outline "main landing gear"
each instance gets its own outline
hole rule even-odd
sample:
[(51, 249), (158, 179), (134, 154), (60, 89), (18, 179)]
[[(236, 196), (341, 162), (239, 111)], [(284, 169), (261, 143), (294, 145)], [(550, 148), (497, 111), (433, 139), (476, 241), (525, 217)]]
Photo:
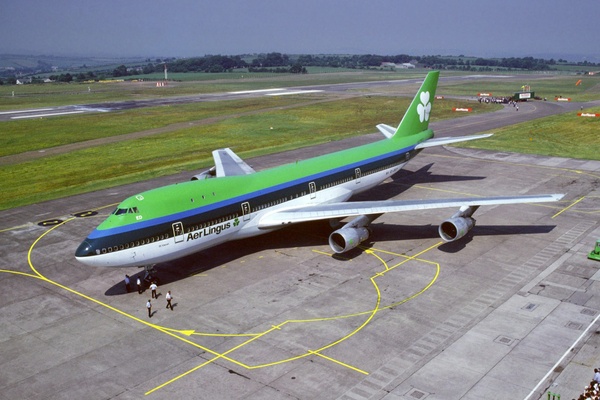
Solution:
[(155, 282), (158, 286), (159, 284), (159, 278), (157, 277), (157, 273), (154, 267), (155, 263), (151, 265), (146, 265), (143, 267), (145, 270), (144, 276), (143, 280), (146, 284), (148, 286), (153, 282)]

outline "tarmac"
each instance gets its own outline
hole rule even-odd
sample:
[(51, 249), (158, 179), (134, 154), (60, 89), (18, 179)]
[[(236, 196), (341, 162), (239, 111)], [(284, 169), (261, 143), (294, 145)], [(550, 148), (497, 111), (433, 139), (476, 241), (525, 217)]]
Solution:
[[(143, 269), (102, 269), (83, 266), (74, 259), (74, 251), (84, 237), (125, 197), (156, 186), (189, 179), (192, 172), (0, 212), (0, 399), (151, 399), (155, 398), (242, 399), (547, 399), (548, 390), (564, 399), (576, 398), (593, 377), (593, 368), (600, 365), (600, 262), (586, 259), (600, 233), (600, 162), (456, 148), (438, 148), (425, 150), (402, 171), (359, 199), (400, 199), (566, 193), (561, 202), (483, 207), (476, 212), (477, 225), (466, 237), (454, 243), (442, 243), (436, 227), (457, 210), (449, 209), (383, 215), (372, 224), (373, 235), (362, 247), (342, 256), (333, 255), (326, 241), (331, 229), (326, 222), (300, 225), (251, 239), (228, 243), (183, 259), (156, 266), (160, 283), (150, 319), (145, 306), (151, 291), (127, 293), (122, 279), (128, 273), (134, 282)], [(257, 170), (380, 138), (378, 134), (247, 160)], [(491, 115), (436, 123), (433, 127), (439, 135), (482, 131), (496, 119), (517, 118), (509, 107)], [(165, 309), (167, 289), (173, 293), (174, 310)], [(543, 103), (522, 106), (518, 118), (525, 114)]]

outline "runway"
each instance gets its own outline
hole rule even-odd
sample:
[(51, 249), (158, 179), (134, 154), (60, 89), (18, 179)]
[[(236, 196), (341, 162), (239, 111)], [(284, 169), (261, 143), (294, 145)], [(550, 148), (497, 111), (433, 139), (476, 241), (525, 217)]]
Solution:
[[(125, 292), (124, 274), (135, 278), (143, 272), (138, 269), (94, 269), (76, 263), (73, 254), (78, 244), (123, 198), (152, 187), (189, 179), (183, 174), (0, 212), (0, 355), (0, 399), (35, 398), (137, 399), (141, 398), (262, 399), (470, 399), (545, 398), (547, 388), (565, 398), (578, 397), (600, 360), (597, 317), (600, 313), (600, 263), (585, 258), (600, 234), (599, 178), (600, 162), (461, 149), (426, 149), (401, 172), (360, 199), (453, 197), (551, 193), (566, 193), (565, 199), (555, 204), (482, 207), (475, 215), (477, 226), (461, 241), (444, 245), (437, 235), (437, 225), (457, 210), (442, 210), (383, 215), (373, 223), (373, 237), (360, 249), (342, 257), (332, 255), (327, 242), (328, 224), (307, 224), (252, 239), (229, 243), (181, 260), (157, 266), (161, 282), (150, 319), (145, 308), (150, 293)], [(535, 102), (521, 108), (518, 115), (509, 108), (495, 114), (439, 122), (431, 126), (441, 136), (472, 133), (532, 115), (555, 104)], [(256, 170), (378, 139), (379, 134), (248, 160)], [(165, 309), (166, 290), (174, 294), (174, 310)]]
[[(275, 88), (214, 93), (146, 99), (61, 106), (19, 110), (0, 111), (0, 122), (13, 120), (37, 118), (44, 118), (75, 114), (106, 112), (110, 112), (148, 107), (169, 106), (199, 102), (207, 102), (232, 100), (265, 96), (278, 96), (312, 94), (316, 93), (343, 94), (355, 93), (380, 87), (385, 87), (388, 91), (391, 87), (395, 90), (418, 85), (423, 79), (403, 79), (397, 80), (376, 81), (330, 84)], [(440, 82), (454, 82), (466, 80), (471, 81), (481, 79), (505, 79), (509, 76), (473, 75), (457, 76), (441, 77)], [(562, 103), (564, 107), (569, 107), (571, 103)], [(412, 91), (406, 95), (412, 96)], [(537, 77), (532, 75), (531, 80)], [(570, 108), (576, 109), (574, 105)]]

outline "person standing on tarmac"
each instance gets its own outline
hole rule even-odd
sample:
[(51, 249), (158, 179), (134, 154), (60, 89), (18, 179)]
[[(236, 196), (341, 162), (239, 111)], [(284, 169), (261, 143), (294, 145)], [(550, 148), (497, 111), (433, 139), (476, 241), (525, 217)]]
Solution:
[(153, 281), (149, 288), (151, 289), (151, 295), (152, 299), (158, 298), (157, 297), (157, 292), (156, 294), (157, 286), (157, 285), (155, 281)]
[(173, 297), (170, 291), (168, 291), (165, 297), (167, 301), (166, 309), (167, 308), (171, 308), (169, 309), (173, 310), (173, 305), (172, 307), (171, 301), (173, 298)]
[(130, 281), (130, 277), (127, 275), (125, 275), (125, 279), (124, 280), (126, 288), (127, 293), (129, 293), (131, 290)]

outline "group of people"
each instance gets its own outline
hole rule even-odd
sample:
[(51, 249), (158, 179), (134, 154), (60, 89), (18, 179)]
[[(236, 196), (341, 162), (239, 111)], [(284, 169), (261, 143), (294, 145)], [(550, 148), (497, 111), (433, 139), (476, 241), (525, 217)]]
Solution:
[[(155, 280), (150, 284), (149, 288), (151, 291), (151, 295), (152, 299), (158, 299), (159, 294), (161, 293), (157, 294), (158, 285)], [(165, 296), (166, 302), (167, 300), (166, 308), (174, 309), (172, 303), (173, 297), (171, 291), (167, 291), (167, 293)], [(151, 299), (148, 299), (146, 306), (148, 313), (148, 317), (151, 318), (153, 313), (152, 312), (152, 306)], [(127, 274), (125, 277), (125, 284), (128, 294), (131, 290), (131, 285), (130, 278)], [(136, 282), (137, 286), (138, 293), (140, 294), (144, 292), (140, 278), (138, 277)]]
[[(130, 275), (125, 275), (125, 279), (124, 280), (127, 293), (131, 292), (131, 280), (129, 276)], [(137, 277), (136, 283), (136, 287), (138, 292), (138, 294), (142, 294), (144, 290), (143, 287), (140, 277)]]
[(600, 400), (600, 369), (595, 367), (594, 372), (594, 377), (590, 384), (584, 388), (584, 392), (576, 400)]
[[(165, 298), (167, 302), (166, 308), (171, 308), (169, 309), (173, 310), (173, 306), (171, 302), (173, 298), (171, 291), (168, 291), (165, 297)], [(153, 317), (152, 316), (152, 306), (151, 301), (152, 300), (148, 299), (146, 306), (148, 313), (149, 318)], [(155, 293), (157, 285), (154, 282), (150, 287), (152, 290), (153, 296), (155, 295)], [(152, 286), (156, 287), (153, 290), (152, 287)], [(158, 297), (152, 297), (154, 298), (158, 298)]]

